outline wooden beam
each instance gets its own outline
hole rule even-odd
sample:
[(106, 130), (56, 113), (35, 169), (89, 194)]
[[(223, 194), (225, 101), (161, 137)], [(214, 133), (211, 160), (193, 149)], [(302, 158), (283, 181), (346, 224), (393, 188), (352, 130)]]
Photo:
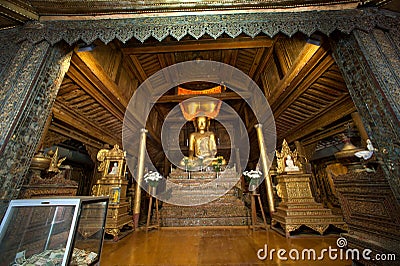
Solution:
[(142, 66), (138, 58), (134, 55), (130, 55), (131, 61), (133, 64), (133, 66), (138, 74), (137, 78), (138, 77), (141, 80), (145, 81), (147, 79), (147, 75), (142, 67)]
[(335, 83), (335, 86), (327, 86), (325, 82), (323, 82), (322, 78), (318, 78), (318, 83), (314, 83), (312, 86), (312, 87), (314, 90), (318, 90), (330, 96), (334, 96), (337, 97), (343, 94), (344, 91), (342, 90), (338, 90), (338, 88), (345, 86), (345, 85), (344, 81)]
[(356, 110), (353, 101), (349, 95), (344, 95), (341, 99), (332, 104), (329, 108), (327, 108), (322, 112), (314, 116), (307, 121), (293, 128), (289, 131), (279, 137), (280, 140), (286, 139), (288, 143), (298, 140), (314, 132), (320, 128), (328, 125), (350, 114)]
[(352, 121), (345, 121), (334, 126), (327, 128), (324, 130), (315, 134), (314, 133), (312, 137), (305, 139), (304, 138), (301, 142), (304, 146), (312, 144), (324, 139), (334, 136), (345, 131), (346, 130), (345, 126), (353, 123), (350, 122)]
[[(224, 121), (228, 121), (226, 122), (233, 121), (237, 121), (235, 120), (239, 119), (237, 115), (221, 114), (218, 115), (218, 120), (219, 122)], [(170, 117), (168, 120), (168, 123), (180, 123), (182, 120), (183, 119), (179, 117), (179, 118)]]
[(263, 48), (258, 48), (250, 69), (248, 76), (252, 78), (254, 81), (254, 76), (260, 64), (262, 59), (263, 59), (263, 55), (265, 50), (264, 46)]
[(229, 64), (230, 61), (232, 56), (233, 50), (222, 50), (221, 53), (221, 62), (227, 64)]
[[(110, 85), (114, 82), (110, 80), (106, 82), (105, 77), (103, 77), (107, 75), (100, 70), (92, 71), (91, 67), (95, 67), (87, 64), (81, 58), (78, 53), (74, 53), (71, 60), (71, 66), (73, 66), (73, 69), (80, 73), (82, 80), (86, 80), (92, 84), (96, 90), (96, 93), (101, 95), (109, 101), (112, 107), (122, 112), (123, 113), (126, 107), (127, 101), (125, 106), (118, 98), (115, 94), (119, 89), (116, 84)], [(89, 60), (86, 56), (84, 59)], [(110, 88), (108, 86), (112, 86), (111, 91)], [(102, 76), (100, 79), (98, 75)], [(102, 81), (107, 83), (105, 85)]]
[(129, 71), (133, 73), (134, 77), (136, 77), (139, 83), (140, 84), (144, 82), (144, 79), (142, 78), (137, 70), (133, 64), (132, 60), (131, 60), (130, 56), (126, 55), (123, 56), (123, 61), (126, 65), (129, 70)]
[(352, 119), (357, 128), (362, 140), (363, 140), (363, 146), (365, 146), (367, 145), (367, 141), (369, 138), (368, 134), (363, 123), (360, 114), (357, 112), (355, 112), (351, 114)]
[(100, 149), (104, 147), (104, 143), (98, 141), (94, 139), (90, 136), (86, 136), (66, 127), (54, 122), (53, 121), (49, 128), (49, 131), (52, 131), (69, 138), (74, 139), (83, 143), (86, 145), (88, 145), (98, 149)]
[[(168, 64), (167, 61), (167, 55), (165, 54), (159, 54), (157, 55), (158, 59), (159, 63), (160, 63), (161, 69), (163, 69), (173, 64)], [(163, 71), (162, 74), (164, 77), (166, 83), (172, 84), (170, 73), (169, 71)]]
[(149, 45), (144, 44), (139, 46), (133, 47), (122, 48), (123, 53), (128, 55), (137, 54), (160, 53), (168, 53), (190, 51), (220, 50), (229, 49), (261, 48), (266, 47), (271, 47), (273, 44), (273, 39), (266, 37), (262, 37), (260, 38), (249, 38), (229, 39), (225, 39), (195, 40), (183, 41), (168, 43), (160, 43)]
[(235, 49), (234, 51), (233, 49), (232, 55), (228, 64), (232, 66), (236, 66), (236, 64), (239, 52), (239, 49)]
[(34, 11), (32, 7), (32, 10), (29, 10), (21, 6), (22, 5), (11, 3), (15, 1), (0, 1), (0, 7), (1, 7), (7, 10), (7, 13), (4, 9), (1, 13), (5, 16), (9, 18), (20, 22), (24, 22), (28, 20), (33, 20), (38, 21), (39, 19), (39, 14), (35, 12)]
[(162, 115), (155, 107), (149, 114), (147, 119), (146, 128), (148, 131), (151, 138), (152, 139), (156, 142), (158, 150), (160, 150), (162, 145), (161, 142), (161, 128), (162, 122), (160, 118)]
[(86, 78), (85, 74), (80, 71), (72, 62), (66, 76), (71, 78), (79, 86), (87, 93), (92, 97), (102, 106), (117, 118), (121, 121), (123, 121), (124, 113), (125, 111), (123, 107), (117, 108), (114, 106), (112, 101), (99, 92), (98, 88), (91, 82)]
[(96, 81), (100, 82), (99, 87), (103, 87), (103, 91), (105, 89), (110, 92), (105, 92), (105, 96), (110, 94), (114, 96), (112, 100), (117, 100), (125, 109), (128, 104), (128, 100), (121, 94), (121, 90), (115, 82), (107, 75), (102, 67), (97, 60), (93, 56), (91, 52), (76, 52), (75, 55), (82, 61), (84, 65), (80, 65), (82, 69), (86, 73), (90, 72), (97, 78)]
[[(75, 54), (72, 58), (70, 70), (68, 71), (67, 75), (108, 112), (123, 123), (126, 106), (128, 105), (128, 101), (124, 98), (120, 92), (120, 88), (110, 79), (98, 63), (96, 59), (89, 53), (80, 52)], [(112, 145), (116, 143), (121, 144), (121, 139), (112, 136), (88, 120), (87, 120), (82, 123), (88, 126), (94, 137)], [(149, 129), (149, 134), (154, 142), (155, 140), (155, 146), (161, 148), (161, 141), (159, 137), (153, 129)], [(81, 131), (86, 132), (81, 123), (72, 123), (73, 121), (67, 117), (63, 117), (72, 125)], [(141, 77), (144, 81), (147, 77), (140, 65), (135, 64), (133, 67), (141, 73)], [(95, 133), (96, 129), (100, 134)], [(128, 64), (132, 69), (132, 65), (128, 63)], [(94, 117), (99, 113), (95, 113)], [(125, 60), (129, 63), (130, 60)], [(82, 116), (81, 119), (85, 119)], [(60, 120), (64, 120), (61, 117)]]
[[(257, 82), (260, 78), (264, 72), (268, 62), (270, 59), (273, 53), (273, 48), (271, 47), (272, 48), (268, 48), (268, 50), (266, 54), (260, 64), (259, 69), (255, 74), (254, 77), (254, 81)], [(265, 92), (265, 89), (264, 90)]]
[(314, 82), (334, 63), (334, 59), (330, 56), (326, 56), (328, 57), (323, 57), (322, 62), (316, 66), (317, 62), (312, 66), (314, 69), (314, 66), (317, 67), (310, 75), (311, 69), (305, 70), (300, 71), (303, 72), (308, 71), (305, 73), (300, 73), (298, 74), (304, 78), (293, 80), (292, 84), (288, 85), (284, 90), (284, 92), (280, 93), (281, 97), (273, 103), (271, 107), (273, 111), (275, 116), (278, 117), (308, 89), (309, 89)]
[(53, 114), (55, 118), (62, 121), (95, 139), (99, 140), (105, 143), (112, 145), (118, 144), (122, 147), (122, 140), (121, 136), (115, 136), (111, 134), (107, 131), (100, 127), (94, 123), (88, 120), (80, 114), (69, 108), (60, 102), (56, 100), (52, 108)]
[(316, 46), (311, 44), (306, 44), (300, 54), (284, 77), (277, 85), (272, 92), (268, 100), (273, 110), (276, 109), (279, 104), (285, 101), (290, 94), (296, 88), (298, 84), (305, 75), (311, 73), (311, 69), (321, 60), (321, 58), (327, 54), (327, 51), (321, 47)]
[(249, 124), (250, 123), (249, 120), (249, 113), (248, 108), (245, 108), (243, 109), (244, 113), (244, 123), (248, 132), (252, 129), (251, 128)]
[[(334, 62), (332, 57), (328, 56), (326, 50), (321, 48), (313, 47), (313, 50), (303, 50), (300, 59), (296, 60), (295, 64), (278, 85), (277, 94), (275, 94), (272, 100), (275, 116), (277, 117), (282, 113), (306, 90), (328, 69), (332, 66)], [(249, 128), (257, 122), (253, 119), (249, 124)], [(318, 68), (312, 75), (308, 75), (314, 68)], [(297, 77), (303, 77), (306, 76), (306, 78), (296, 80)], [(319, 62), (320, 58), (323, 58), (322, 63)], [(288, 100), (288, 95), (290, 95), (290, 100)], [(296, 94), (292, 94), (294, 90)], [(321, 99), (314, 99), (317, 101)], [(308, 46), (312, 46), (309, 43)], [(304, 68), (307, 64), (308, 66)], [(343, 85), (338, 86), (342, 87)]]

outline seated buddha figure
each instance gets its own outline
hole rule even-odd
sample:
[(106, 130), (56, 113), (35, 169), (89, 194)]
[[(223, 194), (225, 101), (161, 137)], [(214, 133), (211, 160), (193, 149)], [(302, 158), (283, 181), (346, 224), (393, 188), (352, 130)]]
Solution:
[(286, 173), (287, 172), (299, 171), (299, 167), (293, 164), (295, 163), (293, 161), (291, 155), (287, 155), (285, 162), (286, 166), (284, 169)]
[[(214, 161), (217, 161), (216, 155), (217, 151), (215, 136), (213, 132), (208, 131), (208, 126), (209, 122), (206, 116), (200, 116), (194, 121), (197, 131), (190, 134), (189, 143), (189, 157), (185, 157), (180, 164), (186, 167), (190, 170), (198, 170), (208, 166)], [(225, 160), (223, 160), (221, 164), (225, 164)]]

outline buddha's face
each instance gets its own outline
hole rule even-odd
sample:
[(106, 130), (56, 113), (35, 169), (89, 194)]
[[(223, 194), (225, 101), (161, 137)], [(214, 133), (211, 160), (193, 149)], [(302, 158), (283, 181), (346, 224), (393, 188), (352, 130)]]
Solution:
[(207, 121), (206, 117), (198, 117), (197, 120), (197, 128), (200, 130), (204, 130), (206, 129)]

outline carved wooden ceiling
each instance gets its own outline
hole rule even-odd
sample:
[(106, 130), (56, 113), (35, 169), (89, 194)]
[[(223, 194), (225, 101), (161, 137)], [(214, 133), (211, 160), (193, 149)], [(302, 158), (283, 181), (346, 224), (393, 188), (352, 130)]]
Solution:
[[(189, 38), (179, 41), (168, 38), (164, 42), (150, 41), (143, 43), (132, 41), (125, 44), (114, 42), (106, 46), (100, 43), (91, 52), (74, 52), (70, 68), (65, 77), (53, 108), (53, 121), (49, 130), (99, 148), (105, 143), (121, 145), (121, 134), (124, 112), (132, 94), (141, 83), (159, 70), (173, 64), (198, 58), (222, 62), (234, 66), (252, 78), (264, 92), (274, 113), (279, 144), (285, 137), (290, 144), (296, 140), (308, 141), (309, 144), (343, 131), (345, 122), (355, 109), (339, 70), (332, 57), (328, 42), (318, 35), (313, 39), (306, 39), (301, 33), (292, 38), (281, 36), (272, 39), (263, 35), (253, 38), (241, 36), (235, 39), (223, 37), (216, 40), (208, 38), (194, 40)], [(148, 151), (160, 165), (164, 160), (160, 138), (160, 128), (166, 115), (175, 105), (187, 97), (173, 95), (173, 90), (160, 98), (150, 114), (150, 120), (159, 121), (148, 126), (149, 134)], [(251, 138), (255, 140), (252, 146), (258, 146), (253, 127), (257, 122), (247, 104), (237, 95), (228, 88), (226, 92), (216, 96), (234, 108), (246, 125)], [(200, 85), (195, 83), (191, 88)]]

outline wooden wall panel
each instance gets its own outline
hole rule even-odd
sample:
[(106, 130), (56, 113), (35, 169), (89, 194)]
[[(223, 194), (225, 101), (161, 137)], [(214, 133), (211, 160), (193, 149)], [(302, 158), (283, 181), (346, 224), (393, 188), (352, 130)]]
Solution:
[[(348, 248), (357, 248), (360, 250), (367, 248), (372, 250), (371, 258), (376, 254), (396, 254), (396, 259), (400, 254), (400, 244), (399, 240), (400, 234), (400, 207), (398, 202), (395, 198), (382, 169), (379, 167), (376, 172), (349, 172), (343, 175), (333, 176), (333, 180), (336, 188), (337, 193), (343, 212), (344, 218), (349, 227), (349, 233), (341, 235), (348, 240)], [(392, 262), (364, 261), (361, 256), (361, 262), (366, 265), (396, 265)]]
[(267, 98), (271, 94), (274, 89), (273, 89), (280, 80), (279, 74), (273, 57), (270, 57), (268, 61), (264, 72), (262, 76), (262, 79), (265, 93)]
[(93, 57), (97, 60), (107, 75), (115, 82), (116, 82), (116, 78), (119, 68), (121, 64), (122, 57), (122, 53), (121, 52), (116, 50), (110, 45), (104, 46), (106, 45), (100, 45), (102, 46), (97, 46), (92, 52)]
[(280, 39), (276, 44), (275, 51), (278, 61), (279, 61), (279, 65), (282, 70), (283, 75), (285, 75), (293, 64), (297, 57), (298, 57), (306, 42), (305, 39), (297, 38), (287, 38), (283, 39)]
[(123, 97), (129, 101), (133, 94), (136, 90), (138, 86), (138, 80), (133, 77), (132, 73), (128, 70), (127, 65), (125, 68), (125, 64), (122, 64), (120, 68), (119, 74), (117, 78), (118, 78), (117, 83)]

